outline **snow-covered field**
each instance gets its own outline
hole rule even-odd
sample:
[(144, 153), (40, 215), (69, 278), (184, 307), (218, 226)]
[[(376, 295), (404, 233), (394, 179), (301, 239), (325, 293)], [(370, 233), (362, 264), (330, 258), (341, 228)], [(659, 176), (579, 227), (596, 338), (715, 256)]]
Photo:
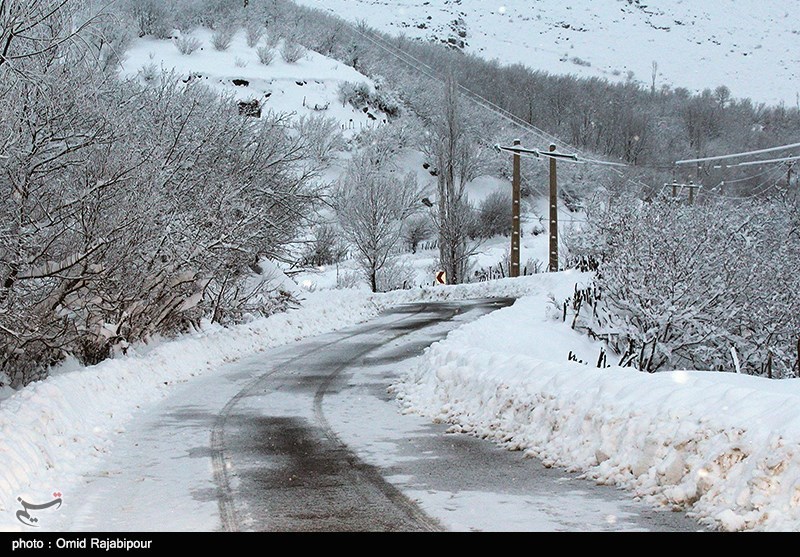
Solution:
[[(712, 526), (730, 530), (799, 530), (800, 522), (800, 382), (792, 380), (777, 381), (728, 373), (687, 371), (646, 374), (627, 368), (611, 367), (599, 370), (596, 365), (601, 345), (579, 336), (553, 316), (548, 301), (539, 296), (520, 299), (514, 306), (493, 313), (450, 333), (447, 339), (432, 346), (399, 385), (394, 387), (407, 411), (452, 424), (452, 431), (472, 433), (540, 458), (547, 464), (580, 471), (598, 482), (622, 486), (659, 505), (687, 510)], [(573, 275), (561, 274), (561, 284), (551, 287), (558, 300), (570, 294), (575, 281)], [(566, 361), (569, 350), (588, 365)]]
[(653, 62), (657, 63), (656, 87), (666, 84), (697, 91), (726, 84), (736, 98), (751, 97), (754, 101), (794, 106), (797, 100), (800, 71), (800, 24), (797, 19), (797, 0), (715, 0), (709, 3), (686, 0), (576, 0), (568, 3), (551, 0), (506, 0), (495, 2), (475, 0), (297, 0), (302, 4), (330, 11), (353, 22), (364, 20), (373, 27), (391, 34), (436, 41), (465, 41), (465, 51), (507, 63), (521, 63), (547, 72), (624, 81), (631, 71), (635, 80), (650, 86)]

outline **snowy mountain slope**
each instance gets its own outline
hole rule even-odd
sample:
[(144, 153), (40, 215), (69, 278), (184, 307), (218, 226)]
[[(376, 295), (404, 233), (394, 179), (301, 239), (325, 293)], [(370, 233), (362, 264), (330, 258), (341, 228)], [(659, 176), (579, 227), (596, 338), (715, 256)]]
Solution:
[(263, 110), (294, 114), (298, 116), (320, 114), (333, 118), (340, 122), (345, 132), (356, 132), (376, 123), (369, 115), (348, 105), (344, 106), (338, 99), (338, 88), (344, 82), (368, 83), (373, 85), (371, 80), (351, 67), (311, 51), (296, 63), (290, 64), (283, 61), (278, 48), (274, 49), (274, 60), (268, 65), (260, 64), (255, 48), (247, 47), (244, 31), (235, 34), (228, 50), (218, 51), (211, 46), (211, 30), (197, 29), (190, 34), (199, 40), (202, 46), (190, 55), (181, 54), (171, 40), (160, 40), (148, 37), (136, 40), (127, 52), (122, 71), (124, 75), (135, 76), (149, 66), (155, 69), (173, 70), (184, 80), (199, 79), (220, 91), (229, 94), (242, 101), (259, 100)]
[(622, 81), (632, 72), (635, 80), (651, 86), (653, 62), (657, 63), (656, 88), (665, 84), (697, 90), (727, 85), (735, 98), (751, 97), (759, 103), (795, 105), (798, 101), (800, 66), (800, 24), (797, 0), (715, 0), (711, 2), (684, 0), (575, 0), (571, 2), (557, 2), (553, 0), (506, 0), (494, 3), (476, 0), (296, 0), (302, 4), (327, 10), (351, 21), (364, 21), (371, 26), (388, 33), (463, 46), (465, 51), (506, 63), (520, 63), (552, 73), (604, 78)]

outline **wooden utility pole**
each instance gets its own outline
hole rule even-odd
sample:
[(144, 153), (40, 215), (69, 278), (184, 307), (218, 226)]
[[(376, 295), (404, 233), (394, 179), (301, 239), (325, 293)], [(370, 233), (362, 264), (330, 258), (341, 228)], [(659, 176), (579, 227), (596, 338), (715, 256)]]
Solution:
[(702, 186), (695, 184), (691, 181), (687, 184), (680, 184), (674, 179), (671, 185), (672, 189), (672, 196), (673, 198), (677, 197), (679, 192), (678, 189), (679, 187), (681, 192), (685, 188), (689, 190), (689, 204), (692, 205), (694, 204), (695, 194), (695, 190), (702, 188)]
[[(557, 180), (556, 157), (550, 157), (550, 220), (549, 269), (552, 272), (558, 272), (559, 268), (558, 249), (558, 193)], [(555, 152), (556, 148), (556, 144), (550, 144), (550, 153)]]
[(550, 159), (550, 231), (549, 254), (549, 270), (556, 273), (559, 269), (558, 248), (558, 195), (556, 163), (558, 158), (575, 162), (579, 160), (577, 154), (556, 153), (556, 144), (551, 144), (548, 152), (520, 147), (520, 140), (515, 140), (513, 146), (505, 146), (495, 145), (495, 149), (499, 152), (509, 152), (513, 154), (514, 165), (512, 186), (514, 191), (512, 212), (513, 218), (512, 233), (511, 276), (519, 276), (519, 242), (520, 236), (519, 229), (520, 221), (519, 217), (520, 205), (520, 158), (522, 154), (534, 156), (538, 158), (546, 157)]
[[(520, 276), (520, 253), (521, 221), (520, 217), (521, 197), (521, 156), (519, 152), (514, 152), (513, 157), (512, 200), (512, 225), (511, 242), (510, 265), (510, 277), (515, 278)], [(521, 143), (519, 139), (513, 141), (514, 147), (519, 147)]]

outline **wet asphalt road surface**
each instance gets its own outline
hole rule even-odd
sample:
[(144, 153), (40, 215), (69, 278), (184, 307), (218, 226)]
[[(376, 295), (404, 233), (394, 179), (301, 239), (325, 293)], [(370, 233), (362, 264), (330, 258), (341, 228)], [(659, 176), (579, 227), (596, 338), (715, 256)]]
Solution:
[(213, 419), (210, 450), (223, 530), (234, 531), (434, 531), (448, 529), (541, 530), (645, 530), (694, 531), (702, 528), (683, 513), (665, 512), (631, 500), (631, 495), (607, 486), (599, 486), (558, 469), (547, 469), (538, 461), (469, 436), (446, 434), (446, 426), (428, 423), (417, 417), (403, 416), (387, 389), (410, 359), (458, 325), (509, 304), (514, 300), (484, 300), (458, 303), (429, 303), (400, 307), (367, 324), (346, 331), (306, 341), (274, 355), (271, 351), (246, 365), (261, 367)]

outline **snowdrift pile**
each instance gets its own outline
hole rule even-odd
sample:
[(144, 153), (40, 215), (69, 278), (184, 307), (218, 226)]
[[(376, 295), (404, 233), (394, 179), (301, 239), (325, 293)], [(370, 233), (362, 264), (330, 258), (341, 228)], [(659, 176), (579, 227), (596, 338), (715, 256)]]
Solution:
[[(572, 345), (590, 341), (557, 334), (560, 324), (546, 318), (548, 303), (543, 295), (521, 299), (513, 306), (484, 317), (453, 332), (446, 339), (432, 346), (395, 389), (406, 409), (453, 425), (452, 430), (485, 437), (542, 459), (547, 464), (582, 471), (597, 482), (622, 486), (664, 507), (686, 509), (706, 523), (726, 530), (798, 530), (800, 523), (800, 384), (797, 380), (776, 381), (722, 372), (681, 371), (647, 374), (623, 367), (596, 368), (597, 351), (587, 365), (567, 361), (566, 350), (585, 354)], [(575, 278), (562, 274), (563, 285), (555, 289), (557, 299), (570, 292)]]

